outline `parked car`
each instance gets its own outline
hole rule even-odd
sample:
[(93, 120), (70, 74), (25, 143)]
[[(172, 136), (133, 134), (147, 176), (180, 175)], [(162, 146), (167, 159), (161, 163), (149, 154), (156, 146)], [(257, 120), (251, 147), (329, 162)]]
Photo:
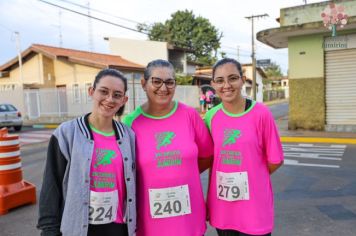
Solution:
[(20, 131), (22, 127), (23, 123), (21, 112), (16, 109), (17, 108), (10, 104), (0, 104), (0, 127), (15, 127), (13, 128), (17, 131)]

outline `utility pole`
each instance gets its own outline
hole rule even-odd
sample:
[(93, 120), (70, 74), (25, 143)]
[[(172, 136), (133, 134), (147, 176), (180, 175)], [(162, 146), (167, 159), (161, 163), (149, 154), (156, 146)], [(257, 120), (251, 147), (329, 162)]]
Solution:
[(61, 47), (63, 47), (63, 43), (62, 30), (62, 12), (60, 9), (58, 13), (59, 19), (59, 47), (63, 48)]
[(93, 29), (91, 15), (90, 0), (87, 1), (88, 15), (88, 35), (89, 45), (89, 49), (92, 53), (94, 50), (94, 46), (93, 33)]
[(19, 65), (20, 79), (21, 86), (23, 89), (24, 82), (23, 77), (22, 60), (21, 50), (20, 33), (16, 31), (14, 33), (16, 42), (16, 46), (18, 54)]
[(237, 46), (237, 59), (240, 63), (240, 46)]
[(260, 15), (252, 15), (244, 18), (251, 20), (252, 26), (252, 51), (251, 55), (252, 61), (252, 83), (253, 95), (253, 99), (256, 100), (256, 66), (255, 49), (255, 45), (254, 36), (255, 38), (254, 31), (254, 18), (259, 18), (268, 17), (268, 14), (264, 14)]
[(61, 17), (62, 19), (62, 13), (60, 9), (58, 13), (59, 24), (57, 25), (51, 24), (51, 26), (56, 27), (58, 30), (59, 41), (58, 42), (60, 43), (58, 44), (61, 49), (63, 46), (62, 28)]

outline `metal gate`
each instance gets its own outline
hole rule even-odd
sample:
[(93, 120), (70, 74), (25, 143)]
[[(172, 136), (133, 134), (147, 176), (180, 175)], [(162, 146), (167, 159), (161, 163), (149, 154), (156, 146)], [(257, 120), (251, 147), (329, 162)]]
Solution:
[(25, 99), (26, 109), (29, 119), (35, 119), (39, 117), (40, 117), (40, 113), (39, 96), (39, 90), (37, 89), (33, 89), (25, 91)]
[(347, 49), (345, 50), (340, 50), (326, 51), (325, 56), (326, 84), (326, 125), (356, 125), (356, 49)]

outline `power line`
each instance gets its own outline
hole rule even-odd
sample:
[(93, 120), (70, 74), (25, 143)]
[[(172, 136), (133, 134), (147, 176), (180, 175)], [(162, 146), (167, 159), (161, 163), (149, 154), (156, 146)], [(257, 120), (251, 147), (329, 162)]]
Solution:
[(221, 48), (225, 48), (227, 50), (232, 50), (236, 51), (239, 47), (239, 51), (247, 52), (250, 53), (250, 51), (248, 50), (241, 49), (240, 46), (233, 47), (224, 45), (221, 45)]
[(0, 25), (0, 26), (12, 33), (14, 32), (14, 31), (7, 27), (1, 24)]
[(60, 8), (67, 11), (84, 16), (90, 18), (109, 24), (122, 28), (139, 33), (143, 34), (148, 35), (148, 33), (142, 32), (138, 30), (125, 26), (119, 24), (106, 20), (86, 14), (80, 12), (64, 7), (58, 5), (42, 0), (37, 0), (39, 1), (46, 4), (51, 5), (55, 7)]
[[(107, 12), (101, 11), (100, 10), (91, 8), (92, 11), (107, 15), (112, 17), (127, 21), (132, 23), (139, 24), (141, 23), (127, 18), (121, 17), (111, 14)], [(86, 9), (89, 7), (79, 4), (66, 0), (59, 0), (59, 1), (74, 5), (75, 6), (76, 6)]]
[[(238, 56), (239, 55), (235, 52), (236, 53), (232, 52), (228, 52), (223, 50), (217, 50), (220, 52), (226, 53), (226, 54)], [(241, 54), (240, 52), (239, 56), (251, 57), (250, 56), (249, 54)]]

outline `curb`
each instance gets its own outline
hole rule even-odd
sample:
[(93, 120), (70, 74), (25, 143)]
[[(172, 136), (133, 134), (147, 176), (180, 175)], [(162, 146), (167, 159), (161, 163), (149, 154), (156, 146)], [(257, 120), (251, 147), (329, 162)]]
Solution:
[(326, 143), (345, 144), (356, 144), (356, 139), (350, 138), (327, 138), (309, 137), (280, 137), (281, 142), (285, 142), (296, 143), (300, 142), (307, 143)]
[(277, 99), (275, 100), (262, 102), (264, 105), (269, 106), (275, 105), (283, 103), (289, 103), (289, 98), (287, 99)]
[(56, 124), (49, 124), (45, 125), (41, 124), (35, 124), (37, 125), (32, 125), (32, 128), (43, 128), (54, 129), (58, 127), (60, 125)]
[[(288, 143), (297, 143), (301, 142), (302, 143), (326, 143), (345, 144), (352, 144), (356, 145), (356, 138), (333, 138), (313, 137), (297, 137), (285, 136), (281, 136), (280, 138), (281, 142)], [(57, 128), (60, 124), (45, 124), (47, 125), (41, 124), (35, 124), (37, 125), (32, 125), (33, 128), (44, 128), (53, 129)]]

